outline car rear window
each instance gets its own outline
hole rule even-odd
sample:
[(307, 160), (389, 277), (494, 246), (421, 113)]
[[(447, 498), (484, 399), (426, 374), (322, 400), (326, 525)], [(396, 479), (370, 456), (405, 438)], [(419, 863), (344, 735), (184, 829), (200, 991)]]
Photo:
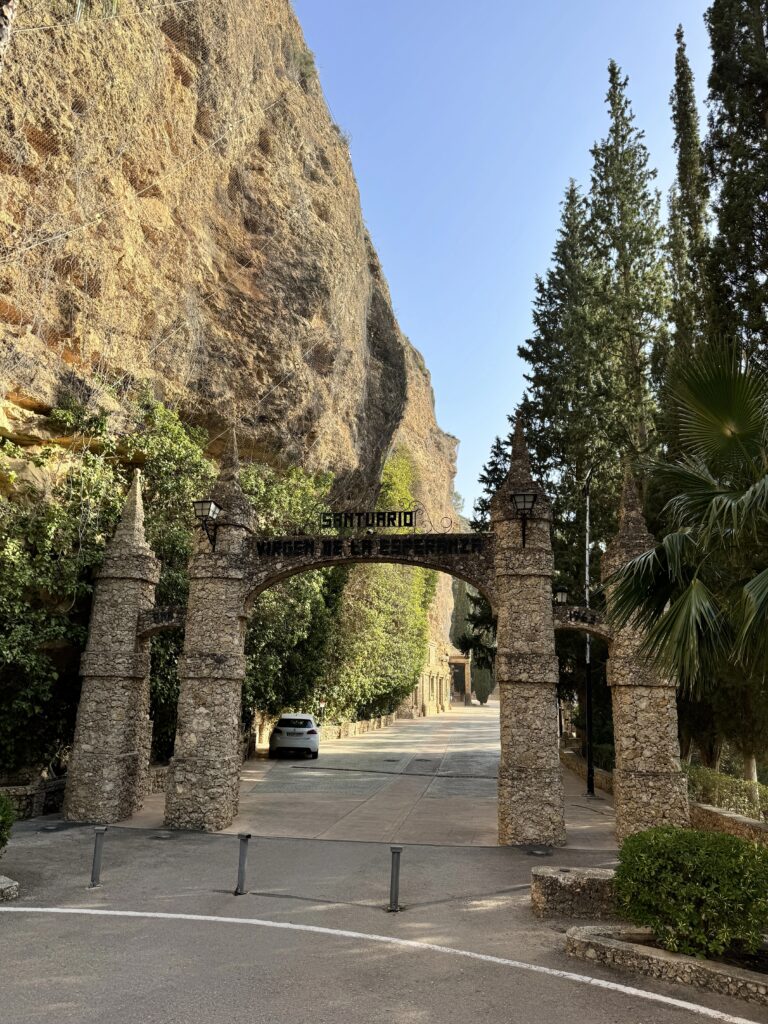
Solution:
[(304, 729), (311, 728), (313, 724), (311, 720), (307, 719), (302, 719), (282, 718), (277, 723), (277, 727), (299, 729)]

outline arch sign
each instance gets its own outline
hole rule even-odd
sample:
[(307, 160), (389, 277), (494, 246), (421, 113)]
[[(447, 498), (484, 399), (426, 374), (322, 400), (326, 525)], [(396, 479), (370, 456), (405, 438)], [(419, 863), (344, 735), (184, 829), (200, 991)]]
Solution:
[[(251, 507), (239, 484), (234, 434), (208, 506), (215, 505), (215, 517), (198, 536), (189, 567), (190, 587), (187, 609), (157, 609), (153, 600), (160, 567), (145, 538), (140, 483), (137, 473), (96, 583), (87, 646), (81, 660), (83, 683), (65, 798), (65, 816), (70, 820), (109, 823), (129, 817), (140, 807), (146, 792), (151, 738), (149, 711), (149, 641), (156, 631), (184, 624), (184, 649), (178, 665), (180, 687), (174, 755), (167, 774), (165, 822), (168, 828), (214, 831), (227, 827), (237, 813), (241, 764), (241, 692), (246, 670), (244, 647), (247, 617), (254, 598), (272, 585), (299, 572), (338, 564), (393, 563), (439, 570), (464, 580), (488, 598), (497, 620), (496, 681), (500, 691), (499, 843), (565, 845), (564, 801), (558, 739), (556, 628), (573, 629), (580, 618), (560, 609), (555, 620), (552, 597), (551, 511), (543, 490), (533, 481), (521, 423), (517, 423), (508, 475), (493, 498), (488, 533), (419, 533), (410, 511), (328, 513), (317, 536), (261, 537), (255, 532)], [(614, 788), (618, 837), (658, 824), (685, 824), (688, 819), (686, 788), (680, 767), (674, 686), (640, 656), (641, 639), (631, 625), (611, 636), (605, 626), (591, 621), (587, 629), (610, 640), (609, 670), (617, 757)], [(632, 482), (627, 479), (618, 534), (603, 559), (610, 571), (651, 544)], [(327, 529), (352, 533), (329, 537)]]

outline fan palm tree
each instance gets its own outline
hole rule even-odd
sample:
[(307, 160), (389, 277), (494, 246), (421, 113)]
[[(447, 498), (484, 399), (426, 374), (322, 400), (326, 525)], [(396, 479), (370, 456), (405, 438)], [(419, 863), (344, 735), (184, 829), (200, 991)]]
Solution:
[(668, 498), (664, 513), (669, 530), (655, 547), (630, 561), (609, 579), (611, 620), (619, 627), (632, 619), (645, 634), (645, 653), (676, 679), (684, 695), (693, 697), (728, 692), (728, 708), (744, 719), (731, 736), (744, 753), (750, 776), (755, 777), (754, 751), (768, 740), (768, 430), (768, 376), (754, 367), (743, 365), (734, 351), (724, 348), (699, 353), (670, 386), (671, 394), (679, 409), (682, 458), (674, 463), (654, 463), (651, 474)]

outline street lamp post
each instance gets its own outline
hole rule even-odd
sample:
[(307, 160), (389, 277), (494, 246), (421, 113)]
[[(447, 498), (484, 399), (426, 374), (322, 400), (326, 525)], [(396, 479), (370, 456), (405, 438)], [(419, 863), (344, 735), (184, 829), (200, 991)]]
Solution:
[(537, 491), (519, 491), (511, 494), (511, 499), (513, 507), (517, 515), (521, 522), (521, 535), (522, 547), (525, 547), (526, 541), (526, 528), (528, 519), (531, 517), (537, 498)]
[(201, 528), (205, 533), (214, 551), (216, 543), (217, 521), (221, 508), (211, 498), (193, 501), (193, 504), (195, 517)]
[[(591, 636), (587, 632), (585, 640), (585, 706), (587, 781), (587, 796), (595, 797), (594, 780), (593, 735), (593, 701), (591, 663)], [(589, 467), (582, 492), (585, 499), (585, 605), (588, 610), (590, 606), (590, 487), (593, 467)]]

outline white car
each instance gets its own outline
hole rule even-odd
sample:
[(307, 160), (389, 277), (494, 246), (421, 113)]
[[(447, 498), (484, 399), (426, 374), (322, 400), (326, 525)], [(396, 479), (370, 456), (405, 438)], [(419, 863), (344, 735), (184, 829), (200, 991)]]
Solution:
[(317, 759), (319, 754), (319, 730), (312, 715), (297, 713), (283, 715), (278, 721), (272, 731), (269, 743), (269, 758), (275, 758), (280, 751), (308, 752), (313, 759)]

